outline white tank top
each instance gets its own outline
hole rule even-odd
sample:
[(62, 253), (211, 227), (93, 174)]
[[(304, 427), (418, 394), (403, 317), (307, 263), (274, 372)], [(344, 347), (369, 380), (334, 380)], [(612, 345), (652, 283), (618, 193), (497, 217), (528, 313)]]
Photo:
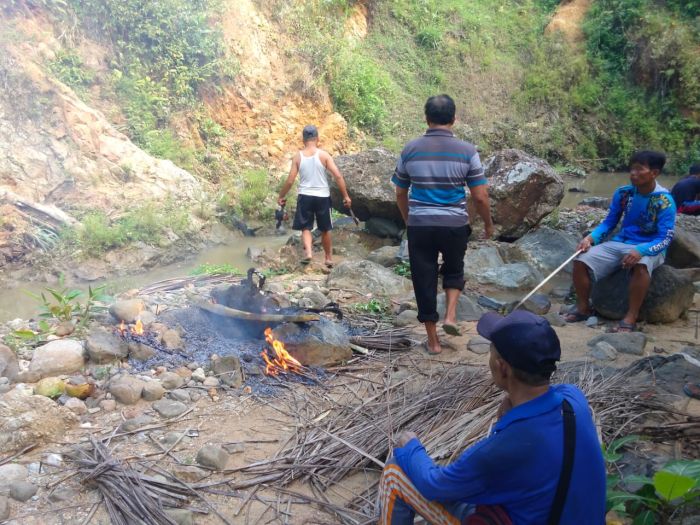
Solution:
[(320, 150), (317, 149), (313, 156), (307, 157), (300, 150), (300, 159), (299, 172), (300, 180), (298, 194), (321, 197), (330, 197), (330, 191), (328, 181), (326, 177), (325, 168), (319, 158), (319, 154)]

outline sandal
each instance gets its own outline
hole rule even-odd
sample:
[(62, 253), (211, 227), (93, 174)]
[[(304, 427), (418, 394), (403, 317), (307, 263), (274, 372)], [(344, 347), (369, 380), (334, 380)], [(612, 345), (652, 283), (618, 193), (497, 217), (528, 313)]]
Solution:
[(617, 326), (611, 328), (606, 332), (611, 333), (631, 333), (637, 331), (637, 325), (634, 323), (630, 323), (620, 320)]
[(334, 263), (329, 261), (327, 261), (324, 263), (326, 268), (331, 269), (334, 267)]
[(442, 327), (445, 333), (452, 336), (459, 336), (462, 334), (461, 333), (458, 327), (454, 324), (448, 323), (443, 323)]
[(700, 383), (688, 383), (684, 385), (683, 390), (687, 396), (691, 397), (691, 398), (700, 400)]
[(582, 313), (577, 310), (572, 310), (563, 316), (565, 323), (575, 323), (585, 321), (593, 314), (590, 313), (586, 314)]
[(426, 341), (422, 344), (422, 348), (430, 355), (440, 355), (442, 352), (442, 350), (438, 352), (435, 352), (431, 350), (429, 346), (427, 341)]
[(306, 266), (311, 263), (312, 259), (308, 257), (304, 257), (306, 258), (301, 259), (300, 263), (302, 266)]

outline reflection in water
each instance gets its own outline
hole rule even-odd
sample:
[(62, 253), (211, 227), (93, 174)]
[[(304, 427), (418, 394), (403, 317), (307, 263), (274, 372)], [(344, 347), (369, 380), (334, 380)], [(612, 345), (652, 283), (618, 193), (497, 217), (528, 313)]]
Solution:
[[(152, 269), (146, 272), (124, 277), (89, 283), (93, 288), (102, 285), (106, 285), (105, 292), (111, 295), (120, 293), (127, 290), (144, 286), (164, 279), (187, 276), (197, 267), (202, 264), (229, 264), (244, 273), (253, 263), (245, 256), (248, 248), (258, 248), (276, 252), (287, 240), (287, 235), (278, 237), (246, 237), (238, 240), (234, 246), (218, 246), (210, 248), (188, 259), (173, 264)], [(46, 286), (53, 287), (58, 285), (37, 282), (25, 283), (20, 282), (13, 287), (0, 290), (0, 322), (4, 322), (18, 318), (26, 319), (37, 316), (39, 309), (39, 303), (26, 292), (37, 294), (42, 292)], [(72, 289), (80, 289), (87, 292), (88, 283), (65, 283)]]
[[(573, 208), (581, 201), (587, 197), (594, 196), (607, 197), (611, 197), (616, 188), (624, 185), (629, 184), (629, 174), (626, 172), (595, 172), (589, 174), (585, 179), (565, 177), (566, 191), (560, 207), (565, 208)], [(666, 175), (660, 175), (657, 179), (657, 182), (669, 190), (681, 177)], [(577, 192), (568, 192), (569, 188), (579, 188), (587, 191), (587, 193)]]

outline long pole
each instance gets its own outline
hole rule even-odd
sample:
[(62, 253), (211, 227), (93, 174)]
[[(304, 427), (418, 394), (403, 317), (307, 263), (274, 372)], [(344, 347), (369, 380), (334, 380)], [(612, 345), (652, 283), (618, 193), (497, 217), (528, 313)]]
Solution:
[(545, 284), (575, 258), (583, 251), (579, 249), (565, 261), (548, 276), (542, 281), (513, 308), (513, 311), (517, 309), (521, 306), (533, 295)]

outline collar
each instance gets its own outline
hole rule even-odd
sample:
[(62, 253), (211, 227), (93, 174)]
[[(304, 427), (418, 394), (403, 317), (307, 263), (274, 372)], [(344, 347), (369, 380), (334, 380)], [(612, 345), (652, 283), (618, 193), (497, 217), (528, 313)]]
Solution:
[(446, 129), (440, 128), (428, 128), (425, 133), (425, 136), (441, 136), (454, 137), (454, 133), (451, 131)]
[(535, 417), (551, 411), (560, 407), (563, 400), (562, 395), (554, 391), (550, 385), (549, 391), (535, 398), (512, 409), (503, 416), (494, 426), (494, 433), (501, 431), (514, 422)]

